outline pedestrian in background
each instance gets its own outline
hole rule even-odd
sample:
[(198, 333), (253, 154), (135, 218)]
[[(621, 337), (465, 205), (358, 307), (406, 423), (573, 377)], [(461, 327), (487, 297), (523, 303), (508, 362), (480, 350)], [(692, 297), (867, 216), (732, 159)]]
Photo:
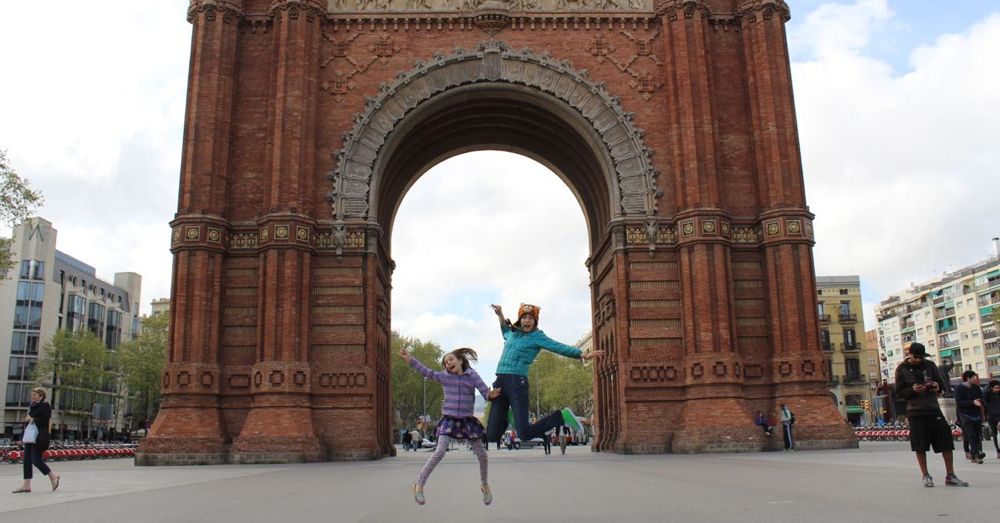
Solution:
[(785, 451), (794, 451), (794, 446), (793, 427), (796, 421), (794, 413), (782, 402), (779, 409), (779, 416), (781, 420), (783, 432), (784, 445)]
[(968, 370), (962, 373), (963, 384), (954, 388), (954, 394), (958, 417), (961, 425), (963, 441), (967, 442), (970, 459), (973, 463), (982, 464), (985, 455), (982, 451), (982, 426), (984, 409), (979, 377), (975, 371)]
[(942, 455), (946, 470), (946, 485), (968, 487), (968, 483), (958, 478), (954, 471), (953, 456), (954, 445), (950, 426), (941, 411), (938, 398), (947, 385), (933, 362), (928, 360), (925, 347), (921, 343), (914, 342), (909, 344), (905, 350), (907, 355), (895, 370), (895, 394), (906, 402), (906, 411), (911, 449), (915, 454), (922, 476), (922, 482), (925, 487), (934, 487), (933, 479), (927, 468), (927, 451), (933, 448), (934, 452)]
[(23, 449), (23, 482), (21, 487), (11, 492), (14, 493), (30, 493), (33, 476), (33, 466), (49, 478), (52, 491), (58, 490), (60, 480), (60, 476), (50, 469), (44, 461), (43, 452), (49, 447), (49, 426), (51, 414), (51, 407), (49, 403), (45, 402), (46, 394), (42, 388), (36, 388), (31, 390), (31, 401), (28, 412), (24, 420), (26, 424), (22, 437)]
[(1000, 442), (998, 442), (998, 432), (1000, 432), (1000, 380), (991, 380), (983, 402), (986, 408), (987, 417), (997, 455), (997, 459), (1000, 459)]

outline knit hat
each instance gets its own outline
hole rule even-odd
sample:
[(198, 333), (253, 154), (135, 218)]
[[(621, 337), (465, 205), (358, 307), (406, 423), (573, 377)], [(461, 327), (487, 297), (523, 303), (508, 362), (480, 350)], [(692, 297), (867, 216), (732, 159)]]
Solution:
[(537, 328), (538, 323), (539, 319), (540, 307), (530, 304), (521, 303), (519, 307), (517, 315), (517, 319), (514, 325), (516, 328), (520, 328), (520, 320), (522, 316), (529, 314), (533, 316), (535, 320), (535, 328)]

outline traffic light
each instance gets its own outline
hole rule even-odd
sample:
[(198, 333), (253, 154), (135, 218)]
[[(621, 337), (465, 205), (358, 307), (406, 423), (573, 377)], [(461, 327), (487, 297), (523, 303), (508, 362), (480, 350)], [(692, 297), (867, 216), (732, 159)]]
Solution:
[(864, 400), (863, 399), (862, 403), (864, 410), (868, 411), (871, 407), (871, 403), (870, 400), (866, 400), (868, 399)]

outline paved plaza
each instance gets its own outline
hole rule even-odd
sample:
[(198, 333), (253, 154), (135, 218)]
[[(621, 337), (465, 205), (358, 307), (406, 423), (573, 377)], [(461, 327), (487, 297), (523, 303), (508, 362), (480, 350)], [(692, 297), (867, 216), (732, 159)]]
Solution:
[(1000, 509), (1000, 461), (991, 453), (985, 465), (973, 465), (958, 459), (958, 474), (973, 485), (969, 488), (944, 487), (943, 465), (936, 455), (931, 462), (937, 488), (922, 488), (914, 460), (906, 443), (864, 443), (859, 450), (780, 452), (740, 454), (628, 456), (590, 452), (588, 448), (570, 447), (566, 455), (544, 455), (541, 449), (490, 450), (490, 476), (495, 498), (493, 506), (482, 506), (478, 485), (478, 469), (474, 456), (464, 449), (450, 452), (426, 485), (427, 506), (415, 505), (409, 487), (429, 453), (400, 453), (398, 457), (378, 461), (256, 466), (134, 467), (131, 460), (63, 462), (53, 464), (63, 476), (61, 489), (50, 493), (46, 477), (35, 479), (33, 494), (7, 494), (19, 485), (21, 465), (1, 464), (0, 521), (137, 522), (185, 522), (189, 521), (289, 523), (303, 521), (356, 522), (658, 522), (662, 521), (791, 522), (870, 522), (995, 521)]

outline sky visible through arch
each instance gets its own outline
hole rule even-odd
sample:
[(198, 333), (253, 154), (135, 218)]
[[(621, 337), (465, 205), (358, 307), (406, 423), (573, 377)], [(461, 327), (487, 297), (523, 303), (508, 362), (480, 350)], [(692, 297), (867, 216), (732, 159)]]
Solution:
[[(1000, 184), (1000, 69), (994, 65), (1000, 48), (1000, 4), (994, 0), (863, 0), (832, 2), (789, 0), (793, 16), (787, 27), (808, 201), (816, 217), (816, 264), (819, 275), (857, 274), (862, 278), (867, 328), (872, 328), (873, 305), (890, 293), (990, 256), (990, 238), (1000, 235), (996, 210)], [(176, 207), (191, 28), (185, 19), (188, 0), (149, 2), (105, 0), (99, 9), (77, 0), (51, 0), (42, 17), (35, 2), (8, 2), (3, 9), (4, 82), (0, 82), (0, 142), (15, 168), (47, 196), (40, 213), (59, 230), (59, 249), (96, 267), (107, 280), (118, 270), (142, 273), (144, 311), (151, 299), (170, 295), (169, 223)], [(571, 279), (585, 273), (586, 229), (578, 203), (555, 175), (545, 172), (529, 179), (533, 199), (556, 202), (564, 195), (571, 205), (558, 220), (576, 221), (564, 236), (533, 240), (532, 265), (502, 249), (471, 253), (439, 252), (442, 258), (469, 257), (464, 266), (451, 268), (460, 286), (449, 289), (429, 288), (408, 271), (422, 262), (399, 260), (393, 297), (393, 327), (422, 337), (465, 332), (462, 340), (439, 339), (446, 348), (457, 342), (485, 348), (500, 342), (495, 326), (481, 326), (494, 288), (503, 283), (500, 299), (509, 310), (522, 300), (537, 299), (543, 307), (542, 327), (555, 338), (572, 343), (588, 329), (589, 311), (568, 304), (589, 304), (589, 290)], [(520, 157), (477, 159), (462, 167), (465, 155), (445, 162), (415, 185), (402, 206), (416, 205), (423, 185), (461, 186), (437, 181), (438, 170), (455, 170), (464, 181), (470, 172), (495, 172), (490, 198), (466, 198), (462, 223), (450, 225), (466, 252), (473, 238), (486, 237), (504, 227), (513, 235), (525, 220), (549, 231), (562, 222), (534, 214), (529, 205), (504, 210), (494, 207), (509, 194), (525, 194), (515, 180), (530, 162)], [(506, 268), (539, 267), (545, 280), (473, 271), (510, 255)], [(414, 223), (434, 224), (436, 207), (415, 208)], [(398, 226), (393, 239), (398, 256), (407, 249)], [(578, 236), (584, 251), (574, 255), (570, 244)], [(465, 195), (478, 195), (477, 187), (468, 187)]]

